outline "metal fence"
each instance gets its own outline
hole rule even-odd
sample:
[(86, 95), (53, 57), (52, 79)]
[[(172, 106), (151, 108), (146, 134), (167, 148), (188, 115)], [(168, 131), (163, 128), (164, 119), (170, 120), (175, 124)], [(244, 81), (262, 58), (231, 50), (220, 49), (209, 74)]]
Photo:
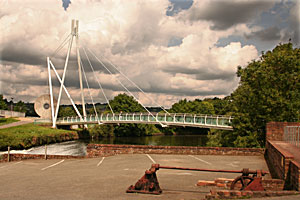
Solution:
[(11, 117), (25, 117), (25, 113), (13, 111), (5, 110), (0, 110), (0, 116)]
[(300, 126), (286, 126), (284, 129), (284, 141), (285, 141), (294, 145), (298, 147), (300, 147)]

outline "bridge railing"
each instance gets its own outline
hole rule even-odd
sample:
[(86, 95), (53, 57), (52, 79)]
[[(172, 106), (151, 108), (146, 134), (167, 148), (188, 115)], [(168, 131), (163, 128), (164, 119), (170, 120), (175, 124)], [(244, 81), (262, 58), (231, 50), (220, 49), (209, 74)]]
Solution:
[(57, 124), (85, 123), (83, 122), (92, 123), (124, 123), (146, 123), (170, 125), (201, 125), (221, 127), (225, 127), (232, 128), (231, 123), (232, 117), (228, 116), (223, 116), (201, 115), (192, 114), (176, 113), (151, 113), (153, 114), (147, 113), (122, 113), (114, 114), (110, 113), (104, 114), (103, 113), (97, 116), (93, 115), (88, 115), (85, 119), (81, 119), (78, 117), (67, 117), (58, 119)]
[(286, 126), (284, 129), (284, 141), (285, 141), (298, 147), (300, 147), (300, 126)]

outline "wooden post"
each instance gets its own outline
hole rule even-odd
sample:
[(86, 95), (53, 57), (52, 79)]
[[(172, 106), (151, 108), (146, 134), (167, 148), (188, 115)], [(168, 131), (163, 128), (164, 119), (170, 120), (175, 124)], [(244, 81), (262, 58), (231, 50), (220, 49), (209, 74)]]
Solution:
[(8, 146), (8, 152), (7, 161), (10, 162), (10, 146)]
[(45, 160), (47, 160), (47, 145), (45, 145)]

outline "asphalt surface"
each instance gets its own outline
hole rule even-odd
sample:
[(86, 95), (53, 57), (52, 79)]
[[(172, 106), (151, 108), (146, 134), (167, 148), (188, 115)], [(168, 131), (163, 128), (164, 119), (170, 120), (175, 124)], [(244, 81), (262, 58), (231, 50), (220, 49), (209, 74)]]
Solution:
[(23, 199), (21, 200), (48, 199), (86, 199), (90, 200), (97, 199), (127, 199), (131, 200), (142, 199), (203, 199), (205, 195), (210, 191), (211, 187), (199, 187), (195, 185), (200, 180), (213, 180), (216, 178), (234, 178), (240, 174), (184, 171), (161, 169), (157, 172), (158, 179), (163, 192), (161, 195), (135, 194), (125, 192), (128, 187), (135, 184), (144, 174), (145, 170), (150, 168), (153, 163), (157, 163), (167, 166), (199, 168), (235, 170), (240, 170), (244, 168), (268, 170), (267, 166), (263, 157), (257, 156), (214, 156), (196, 155), (198, 156), (186, 155), (129, 154), (102, 158), (59, 160), (33, 160), (5, 163), (0, 163), (0, 199), (10, 200)]

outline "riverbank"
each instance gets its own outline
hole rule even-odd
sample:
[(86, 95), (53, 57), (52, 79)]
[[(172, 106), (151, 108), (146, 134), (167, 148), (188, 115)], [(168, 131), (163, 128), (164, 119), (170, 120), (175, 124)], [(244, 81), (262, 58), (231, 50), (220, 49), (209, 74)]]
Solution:
[(0, 126), (6, 125), (12, 123), (20, 121), (19, 120), (15, 118), (0, 118)]
[(12, 149), (25, 149), (46, 144), (61, 142), (79, 139), (78, 133), (75, 131), (58, 129), (54, 129), (47, 127), (36, 125), (32, 123), (23, 125), (2, 129), (0, 129), (0, 150), (6, 150), (9, 145)]

